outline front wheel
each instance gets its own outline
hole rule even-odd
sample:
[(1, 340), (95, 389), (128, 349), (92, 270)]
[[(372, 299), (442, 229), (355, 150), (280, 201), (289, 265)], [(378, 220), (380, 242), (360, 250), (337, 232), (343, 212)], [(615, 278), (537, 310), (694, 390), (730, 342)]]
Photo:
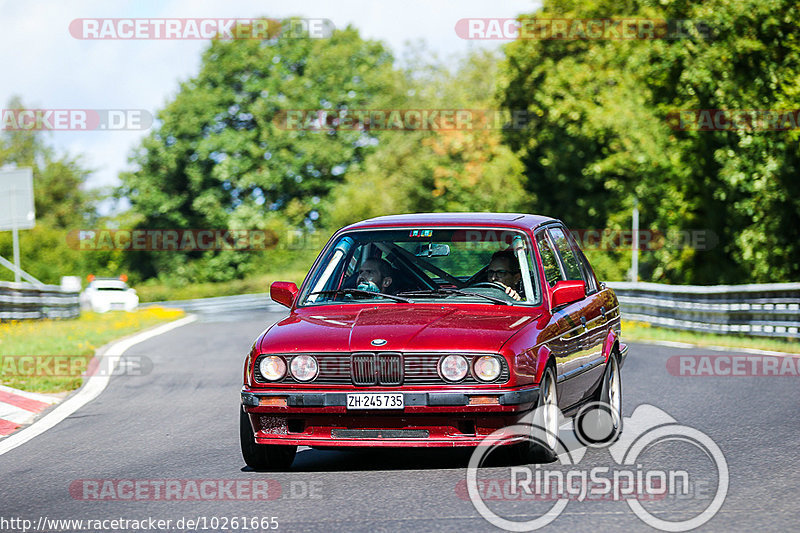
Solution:
[(519, 464), (542, 463), (549, 463), (554, 461), (558, 458), (559, 434), (559, 414), (555, 373), (552, 366), (547, 366), (543, 374), (540, 386), (540, 393), (537, 406), (533, 413), (533, 419), (530, 429), (530, 433), (525, 442), (511, 446), (510, 450), (512, 461)]
[(581, 408), (575, 417), (575, 430), (577, 438), (584, 444), (590, 446), (604, 446), (617, 441), (622, 431), (622, 390), (620, 370), (616, 355), (612, 353), (609, 357), (604, 374), (602, 384), (595, 400)]
[(240, 411), (240, 442), (243, 459), (247, 465), (254, 470), (258, 471), (279, 470), (284, 470), (290, 467), (296, 454), (297, 446), (289, 445), (263, 445), (255, 443), (254, 435), (248, 415), (243, 408)]

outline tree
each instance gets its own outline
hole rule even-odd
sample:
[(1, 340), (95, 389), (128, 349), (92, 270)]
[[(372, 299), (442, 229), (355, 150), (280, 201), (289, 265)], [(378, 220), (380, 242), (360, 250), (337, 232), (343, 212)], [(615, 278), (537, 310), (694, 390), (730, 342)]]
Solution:
[[(59, 155), (45, 141), (43, 132), (32, 130), (15, 131), (9, 130), (0, 134), (0, 166), (32, 167), (34, 184), (34, 200), (37, 224), (44, 224), (56, 228), (75, 228), (94, 217), (98, 197), (96, 193), (84, 190), (83, 185), (91, 171), (83, 165), (81, 158), (63, 154)], [(20, 97), (11, 97), (6, 109), (27, 109)]]
[[(102, 275), (118, 275), (121, 262), (121, 252), (85, 252), (70, 246), (67, 237), (72, 232), (94, 227), (100, 219), (96, 205), (105, 197), (99, 190), (86, 190), (85, 183), (92, 171), (84, 166), (81, 157), (68, 154), (58, 154), (54, 148), (48, 144), (44, 132), (32, 130), (16, 131), (7, 130), (0, 133), (0, 167), (32, 167), (36, 224), (34, 228), (20, 232), (20, 245), (23, 269), (45, 283), (58, 283), (63, 275), (85, 275), (91, 273)], [(10, 257), (12, 253), (12, 240), (10, 232), (1, 232), (0, 237), (0, 256)], [(6, 109), (27, 109), (20, 97), (12, 97)], [(14, 280), (14, 273), (4, 268), (0, 268), (0, 280)]]
[(326, 205), (329, 219), (335, 228), (372, 216), (409, 212), (469, 211), (516, 211), (526, 203), (522, 186), (523, 166), (509, 148), (501, 143), (500, 131), (492, 120), (496, 105), (492, 99), (493, 75), (497, 70), (498, 57), (489, 51), (476, 51), (462, 59), (455, 70), (451, 71), (441, 64), (420, 59), (423, 50), (412, 50), (416, 54), (409, 62), (406, 79), (413, 80), (404, 109), (467, 110), (471, 112), (474, 128), (425, 131), (392, 131), (382, 137), (375, 152), (367, 156), (365, 161), (346, 175), (344, 183), (334, 189)]
[[(179, 93), (158, 115), (160, 125), (144, 141), (133, 159), (139, 170), (122, 175), (124, 194), (131, 200), (132, 208), (143, 216), (140, 228), (211, 228), (260, 229), (278, 226), (300, 227), (313, 226), (318, 218), (318, 205), (351, 166), (362, 161), (374, 144), (372, 136), (361, 131), (337, 129), (319, 132), (287, 127), (286, 113), (293, 110), (335, 110), (389, 106), (392, 102), (394, 86), (402, 85), (391, 55), (380, 43), (362, 40), (355, 29), (349, 28), (334, 32), (330, 39), (312, 39), (305, 36), (281, 36), (266, 40), (213, 41), (204, 54), (199, 75), (181, 84)], [(183, 276), (221, 280), (244, 276), (251, 268), (248, 256), (235, 252), (213, 252), (182, 254), (138, 253), (133, 259), (134, 266), (146, 277), (182, 269)], [(206, 262), (209, 268), (189, 270), (189, 263)]]
[(498, 93), (506, 109), (526, 109), (536, 117), (524, 131), (507, 131), (504, 138), (524, 162), (533, 210), (561, 213), (572, 227), (627, 227), (634, 197), (639, 199), (644, 224), (669, 236), (699, 229), (711, 237), (709, 250), (686, 245), (678, 238), (668, 238), (664, 247), (642, 258), (646, 279), (683, 283), (728, 283), (795, 280), (800, 272), (800, 250), (795, 229), (800, 223), (800, 183), (795, 177), (798, 164), (798, 132), (737, 130), (725, 131), (682, 131), (671, 128), (675, 111), (698, 109), (795, 109), (797, 105), (800, 52), (794, 30), (800, 18), (794, 2), (731, 2), (716, 0), (705, 3), (597, 0), (589, 2), (547, 1), (535, 17), (578, 19), (619, 17), (693, 21), (682, 39), (632, 40), (519, 40), (508, 45)]

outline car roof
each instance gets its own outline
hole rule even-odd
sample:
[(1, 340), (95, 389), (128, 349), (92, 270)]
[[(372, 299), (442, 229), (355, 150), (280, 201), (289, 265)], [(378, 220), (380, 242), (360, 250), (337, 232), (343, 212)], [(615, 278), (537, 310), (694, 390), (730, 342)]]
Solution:
[(457, 226), (493, 226), (510, 227), (522, 229), (531, 229), (548, 222), (557, 222), (557, 219), (540, 215), (513, 213), (461, 213), (425, 213), (390, 215), (377, 217), (355, 223), (348, 226), (344, 230), (393, 227), (450, 225)]

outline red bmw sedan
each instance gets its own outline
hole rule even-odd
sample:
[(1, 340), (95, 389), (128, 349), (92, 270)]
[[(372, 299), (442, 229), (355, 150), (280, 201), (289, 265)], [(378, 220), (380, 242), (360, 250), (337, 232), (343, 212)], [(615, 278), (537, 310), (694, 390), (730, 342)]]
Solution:
[[(362, 221), (339, 230), (322, 250), (301, 287), (283, 281), (271, 284), (271, 299), (287, 307), (290, 314), (260, 334), (245, 360), (240, 417), (240, 438), (244, 461), (255, 470), (289, 468), (299, 445), (327, 447), (437, 447), (476, 446), (494, 431), (515, 424), (539, 406), (546, 414), (556, 407), (569, 417), (591, 402), (606, 404), (615, 421), (621, 420), (622, 398), (620, 371), (628, 350), (620, 340), (619, 303), (613, 291), (597, 280), (591, 266), (563, 223), (555, 219), (527, 214), (441, 213), (388, 216)], [(554, 460), (557, 443), (549, 438), (515, 443), (525, 462)], [(543, 422), (550, 436), (558, 434), (558, 416), (545, 415)]]

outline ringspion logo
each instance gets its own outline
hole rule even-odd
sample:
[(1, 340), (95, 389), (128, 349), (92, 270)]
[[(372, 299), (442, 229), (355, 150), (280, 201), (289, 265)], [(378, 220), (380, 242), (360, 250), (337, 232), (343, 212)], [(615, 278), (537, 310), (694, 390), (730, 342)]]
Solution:
[[(520, 532), (537, 530), (555, 521), (572, 501), (604, 501), (626, 507), (648, 526), (665, 532), (689, 531), (706, 523), (716, 515), (726, 499), (730, 478), (727, 461), (720, 447), (702, 431), (679, 423), (667, 413), (653, 405), (641, 404), (618, 427), (617, 439), (599, 446), (585, 443), (580, 439), (582, 419), (575, 419), (575, 431), (582, 444), (596, 448), (606, 448), (610, 456), (603, 466), (580, 465), (587, 448), (572, 446), (538, 422), (537, 412), (515, 425), (502, 428), (487, 436), (471, 455), (464, 482), (459, 482), (455, 488), (457, 496), (470, 500), (477, 511), (487, 522), (500, 529)], [(488, 459), (495, 450), (525, 442), (544, 443), (552, 440), (557, 454), (556, 462), (547, 464), (496, 466)], [(495, 503), (516, 500), (525, 505), (523, 513), (518, 506), (512, 508)], [(668, 513), (677, 515), (679, 520), (665, 519)], [(601, 408), (597, 414), (614, 413)], [(563, 417), (559, 410), (557, 429)], [(698, 463), (692, 463), (689, 457), (698, 457)], [(650, 454), (656, 447), (660, 454)]]

